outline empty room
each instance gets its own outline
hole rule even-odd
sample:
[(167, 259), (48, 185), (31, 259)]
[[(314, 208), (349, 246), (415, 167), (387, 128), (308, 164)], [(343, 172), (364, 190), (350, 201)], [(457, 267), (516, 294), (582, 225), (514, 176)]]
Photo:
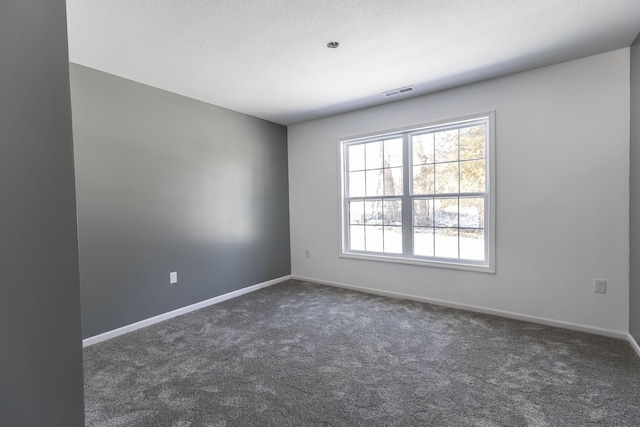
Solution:
[(561, 2), (551, 0), (245, 1), (6, 0), (0, 4), (0, 258), (4, 274), (0, 290), (0, 425), (12, 426), (638, 426), (640, 421), (640, 230), (634, 218), (640, 218), (640, 2), (629, 0)]

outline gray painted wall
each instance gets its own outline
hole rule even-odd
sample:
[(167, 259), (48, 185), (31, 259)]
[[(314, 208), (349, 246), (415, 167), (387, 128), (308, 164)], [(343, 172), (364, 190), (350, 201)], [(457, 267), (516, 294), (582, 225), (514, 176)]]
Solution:
[[(89, 337), (213, 297), (290, 274), (288, 183), (286, 127), (157, 89), (71, 63), (70, 70), (77, 185), (83, 336)], [(178, 271), (178, 285), (169, 285), (170, 271)]]
[(65, 7), (65, 0), (1, 0), (0, 7), (0, 133), (0, 268), (2, 275), (0, 291), (0, 426), (83, 426), (84, 418), (79, 286), (72, 137)]
[(640, 100), (640, 34), (633, 44), (631, 50), (631, 146), (630, 155), (631, 159), (630, 178), (630, 283), (629, 330), (636, 342), (640, 343), (640, 221)]

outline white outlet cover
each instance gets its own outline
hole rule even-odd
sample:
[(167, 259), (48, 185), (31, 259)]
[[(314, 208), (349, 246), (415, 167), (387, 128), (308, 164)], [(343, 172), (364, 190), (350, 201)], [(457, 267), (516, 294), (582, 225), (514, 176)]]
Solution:
[(594, 279), (594, 292), (599, 293), (606, 294), (606, 280), (598, 279)]
[(177, 272), (170, 272), (170, 284), (174, 284), (177, 283), (178, 279), (177, 276)]

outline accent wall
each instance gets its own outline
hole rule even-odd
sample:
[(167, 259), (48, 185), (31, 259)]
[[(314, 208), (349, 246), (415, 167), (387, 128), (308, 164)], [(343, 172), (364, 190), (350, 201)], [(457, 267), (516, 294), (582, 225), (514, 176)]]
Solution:
[[(290, 274), (287, 148), (287, 131), (286, 127), (134, 82), (71, 63), (71, 89), (76, 170), (83, 336), (89, 337), (224, 294)], [(169, 284), (170, 272), (177, 272), (177, 284)]]

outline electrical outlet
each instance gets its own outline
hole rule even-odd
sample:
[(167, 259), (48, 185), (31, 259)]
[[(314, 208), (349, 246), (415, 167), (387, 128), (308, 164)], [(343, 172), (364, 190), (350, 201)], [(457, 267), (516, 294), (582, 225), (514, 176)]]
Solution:
[(305, 250), (305, 258), (310, 258), (310, 252), (309, 250)]
[(594, 279), (594, 292), (597, 293), (606, 294), (606, 280), (598, 279)]
[(170, 284), (176, 284), (178, 280), (177, 276), (177, 272), (170, 272)]

